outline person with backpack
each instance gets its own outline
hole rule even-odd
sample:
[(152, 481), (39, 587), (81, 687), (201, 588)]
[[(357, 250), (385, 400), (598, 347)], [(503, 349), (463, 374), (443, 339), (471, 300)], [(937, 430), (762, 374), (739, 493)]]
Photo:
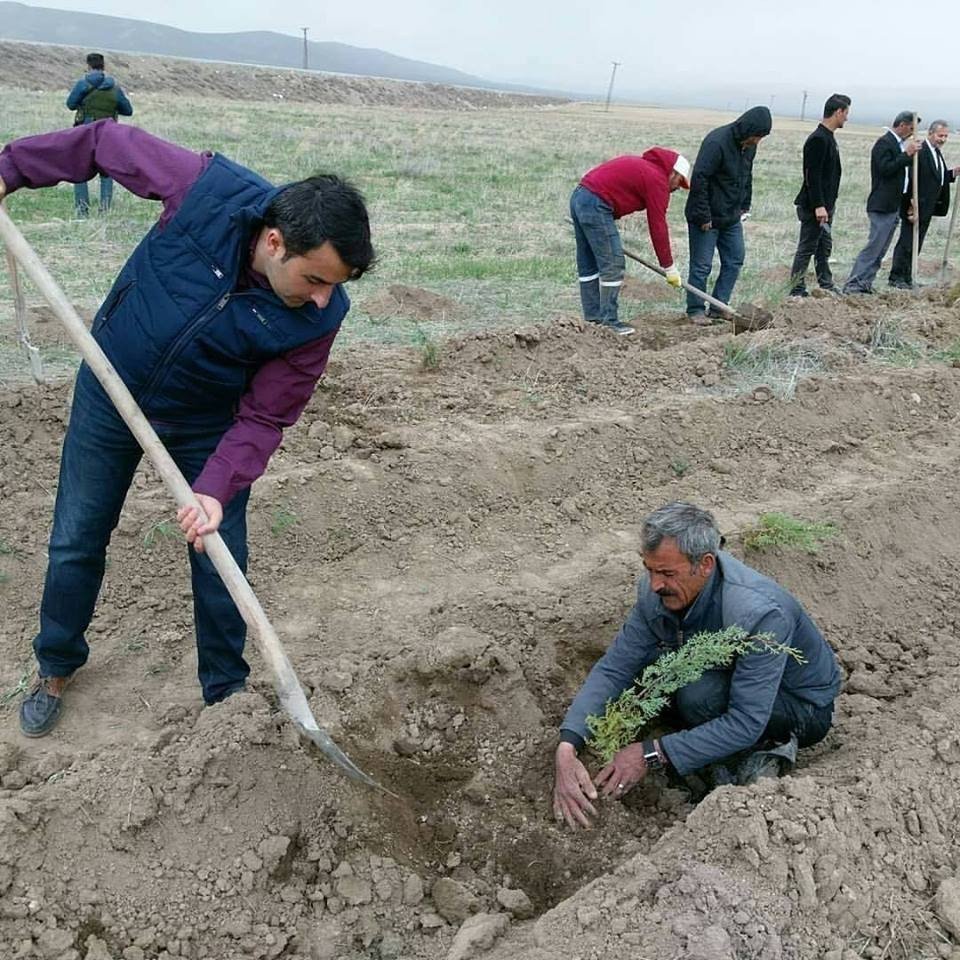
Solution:
[[(133, 107), (114, 77), (104, 73), (105, 63), (102, 53), (87, 54), (86, 61), (89, 71), (75, 84), (66, 101), (67, 108), (75, 111), (74, 126), (89, 124), (101, 119), (117, 120), (118, 116), (133, 116)], [(78, 218), (86, 218), (89, 213), (89, 194), (87, 181), (74, 185), (75, 210)], [(113, 181), (110, 177), (100, 174), (100, 212), (106, 212), (112, 206)]]

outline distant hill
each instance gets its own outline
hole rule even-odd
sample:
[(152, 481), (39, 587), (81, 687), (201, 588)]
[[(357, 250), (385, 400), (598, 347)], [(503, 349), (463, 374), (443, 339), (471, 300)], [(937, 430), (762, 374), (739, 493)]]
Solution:
[[(190, 97), (228, 99), (232, 101), (296, 101), (317, 104), (386, 105), (415, 108), (461, 110), (508, 108), (530, 109), (549, 108), (569, 101), (564, 98), (474, 87), (256, 65), (227, 63), (176, 57), (116, 52), (104, 47), (110, 71), (117, 76), (125, 90), (136, 100), (141, 93), (168, 93), (185, 85)], [(38, 91), (54, 91), (60, 101), (79, 76), (88, 46), (71, 46), (0, 39), (0, 60), (4, 65), (1, 86)]]
[[(0, 0), (0, 38), (84, 47), (91, 49), (172, 56), (196, 59), (297, 68), (303, 67), (303, 39), (267, 31), (233, 33), (195, 33), (140, 20), (61, 10)], [(528, 88), (493, 83), (451, 68), (396, 56), (380, 50), (355, 47), (340, 43), (310, 41), (308, 45), (308, 65), (311, 70), (494, 89), (524, 90)]]

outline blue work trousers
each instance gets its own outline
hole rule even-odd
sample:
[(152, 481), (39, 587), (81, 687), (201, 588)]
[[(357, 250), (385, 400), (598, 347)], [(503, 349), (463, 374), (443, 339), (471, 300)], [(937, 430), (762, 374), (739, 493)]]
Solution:
[[(86, 217), (89, 213), (90, 204), (88, 182), (82, 182), (74, 185), (74, 194), (76, 215), (81, 218)], [(114, 182), (111, 178), (100, 174), (100, 210), (102, 214), (111, 208)]]
[(616, 226), (612, 208), (602, 199), (581, 185), (577, 185), (571, 197), (570, 212), (576, 239), (576, 259), (583, 316), (586, 321), (605, 324), (617, 323), (618, 318), (618, 300), (625, 273), (625, 261), (620, 234)]
[[(85, 637), (104, 575), (107, 547), (143, 451), (94, 377), (84, 363), (78, 374), (71, 415), (63, 447), (45, 585), (40, 608), (40, 631), (33, 642), (41, 676), (66, 676), (85, 664), (90, 650)], [(241, 687), (250, 670), (243, 657), (246, 631), (244, 622), (208, 556), (188, 548), (191, 566), (199, 677), (205, 702), (213, 703)], [(223, 434), (223, 430), (199, 432), (184, 425), (154, 425), (159, 437), (190, 484), (195, 480)], [(237, 494), (226, 506), (219, 531), (241, 569), (245, 571), (247, 558), (246, 511), (249, 490)]]

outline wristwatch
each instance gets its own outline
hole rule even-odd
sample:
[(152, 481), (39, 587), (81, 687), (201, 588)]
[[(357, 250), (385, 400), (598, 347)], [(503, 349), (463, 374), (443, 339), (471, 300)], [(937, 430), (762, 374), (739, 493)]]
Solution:
[(646, 766), (648, 770), (653, 770), (662, 769), (664, 765), (663, 758), (654, 741), (643, 741), (643, 755)]

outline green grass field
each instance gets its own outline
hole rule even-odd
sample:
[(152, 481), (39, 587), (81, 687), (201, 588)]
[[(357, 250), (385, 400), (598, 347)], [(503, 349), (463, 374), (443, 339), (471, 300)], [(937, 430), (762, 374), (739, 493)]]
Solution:
[[(569, 194), (584, 170), (619, 153), (640, 152), (655, 143), (677, 148), (693, 159), (704, 133), (733, 117), (722, 114), (619, 107), (606, 113), (596, 104), (543, 109), (458, 112), (277, 103), (254, 104), (135, 96), (137, 125), (195, 150), (218, 150), (281, 183), (324, 169), (347, 175), (359, 185), (370, 202), (380, 263), (376, 271), (350, 287), (354, 305), (343, 338), (412, 343), (425, 334), (438, 339), (465, 328), (547, 321), (559, 314), (579, 314), (572, 231), (566, 221)], [(159, 206), (118, 189), (109, 217), (72, 221), (72, 187), (65, 184), (45, 190), (18, 192), (7, 201), (10, 212), (77, 308), (92, 311), (105, 295), (120, 264), (158, 214)], [(734, 299), (776, 303), (784, 297), (798, 229), (792, 202), (799, 185), (802, 142), (814, 125), (776, 118), (772, 135), (761, 144), (755, 166), (753, 215), (747, 226), (748, 260)], [(839, 133), (845, 176), (834, 229), (836, 272), (842, 279), (866, 236), (865, 202), (870, 147), (878, 129), (849, 127)], [(7, 89), (0, 135), (3, 141), (64, 126), (71, 118), (57, 95)], [(425, 288), (459, 303), (456, 318), (419, 324), (367, 308), (385, 288), (396, 283)], [(643, 301), (625, 290), (622, 313), (682, 310), (682, 300), (659, 279), (628, 260), (628, 273), (654, 285), (642, 289)], [(687, 251), (682, 192), (675, 194), (670, 217), (676, 260), (685, 270)], [(643, 213), (621, 222), (626, 243), (653, 258)], [(0, 333), (6, 354), (12, 345), (12, 301), (6, 283), (0, 290)], [(945, 221), (934, 221), (924, 255), (940, 258)], [(27, 285), (28, 305), (39, 304), (39, 294)]]

